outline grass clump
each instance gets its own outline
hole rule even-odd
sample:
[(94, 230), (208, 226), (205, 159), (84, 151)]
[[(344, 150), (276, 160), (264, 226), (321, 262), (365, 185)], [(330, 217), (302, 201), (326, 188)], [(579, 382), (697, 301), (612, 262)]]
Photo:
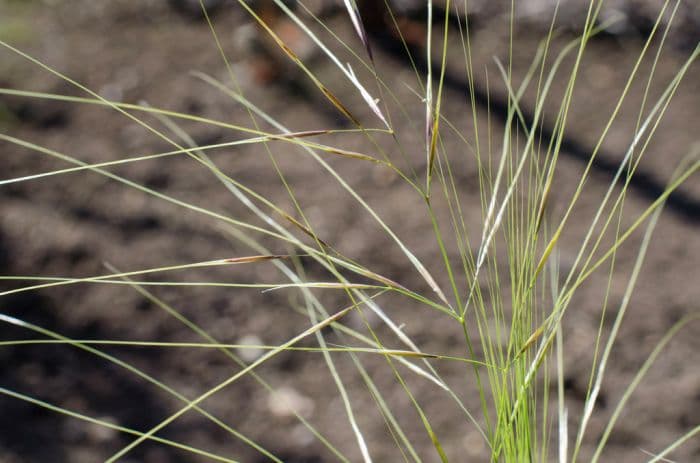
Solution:
[[(458, 426), (481, 451), (474, 458), (508, 462), (543, 461), (599, 461), (625, 404), (664, 347), (678, 331), (698, 318), (697, 313), (679, 319), (640, 365), (599, 435), (592, 440), (589, 429), (618, 337), (663, 207), (700, 168), (697, 150), (689, 155), (658, 194), (630, 217), (625, 198), (634, 192), (639, 167), (675, 94), (700, 54), (696, 46), (667, 81), (659, 83), (656, 70), (680, 2), (665, 2), (609, 113), (594, 115), (604, 123), (574, 181), (560, 179), (564, 154), (573, 149), (568, 129), (591, 41), (611, 26), (601, 18), (602, 2), (591, 1), (577, 37), (559, 37), (557, 8), (528, 68), (518, 75), (515, 3), (509, 16), (509, 50), (483, 72), (475, 69), (468, 1), (426, 2), (423, 23), (380, 3), (346, 0), (341, 11), (346, 30), (333, 27), (339, 16), (323, 19), (302, 0), (295, 10), (278, 0), (261, 7), (239, 0), (238, 5), (257, 26), (258, 42), (293, 72), (317, 100), (343, 120), (339, 127), (297, 129), (247, 98), (218, 30), (202, 4), (203, 14), (225, 69), (225, 79), (196, 71), (192, 76), (232, 100), (248, 121), (237, 123), (110, 99), (2, 40), (0, 46), (81, 92), (79, 96), (3, 88), (0, 94), (99, 107), (114, 111), (170, 147), (168, 151), (92, 163), (4, 132), (0, 140), (61, 161), (63, 167), (0, 180), (0, 187), (70, 174), (103, 176), (129, 189), (207, 220), (247, 254), (124, 272), (108, 263), (106, 273), (86, 277), (4, 276), (3, 280), (23, 283), (1, 291), (1, 297), (65, 286), (116, 285), (151, 302), (199, 338), (196, 342), (73, 338), (13, 315), (0, 314), (0, 321), (34, 333), (34, 337), (0, 340), (3, 346), (66, 344), (116, 366), (174, 399), (174, 411), (142, 431), (87, 415), (5, 386), (3, 395), (134, 436), (104, 461), (118, 461), (149, 440), (217, 461), (239, 461), (235, 455), (223, 455), (164, 437), (163, 430), (193, 411), (268, 461), (286, 461), (254, 436), (247, 436), (206, 405), (247, 378), (272, 395), (277, 388), (259, 371), (282, 355), (320, 355), (344, 414), (333, 429), (319, 428), (303, 411), (292, 406), (290, 414), (332, 461), (377, 461), (376, 452), (393, 461), (461, 461), (450, 426)], [(223, 342), (155, 292), (160, 286), (289, 295), (288, 306), (306, 318), (306, 328), (273, 345)], [(365, 262), (322, 234), (301, 186), (284, 169), (291, 167), (281, 156), (289, 152), (305, 157), (324, 181), (353, 203), (353, 216), (364, 217), (375, 238), (402, 260), (400, 278), (381, 270), (381, 262)], [(194, 395), (185, 394), (136, 365), (108, 352), (113, 346), (220, 351), (237, 370)], [(222, 213), (204, 198), (188, 201), (114, 172), (121, 166), (158, 161), (164, 166), (177, 157), (188, 157), (192, 170), (203, 171), (238, 202), (247, 215)], [(580, 415), (572, 416), (567, 398), (567, 320), (582, 290), (599, 295), (600, 323), (589, 350), (590, 375), (585, 381)], [(605, 141), (633, 92), (642, 87), (632, 135), (588, 217), (581, 216), (580, 207), (590, 189)], [(376, 198), (357, 181), (357, 172), (395, 179), (405, 190), (400, 199), (419, 211), (432, 234), (418, 237), (401, 228), (392, 212), (380, 213)], [(279, 191), (259, 192), (222, 165), (216, 153), (252, 146), (259, 148), (277, 178)], [(402, 83), (381, 75), (379, 57), (399, 48), (416, 80)], [(610, 297), (619, 271), (618, 253), (639, 242), (619, 304)], [(226, 131), (227, 141), (203, 145), (192, 138), (185, 127), (192, 122)], [(274, 267), (274, 276), (233, 280), (220, 269)], [(696, 426), (650, 457), (655, 462), (697, 434)], [(402, 323), (408, 307), (424, 330), (422, 343)], [(368, 435), (372, 417), (382, 421), (387, 440), (378, 451), (377, 437)], [(211, 278), (185, 280), (168, 276), (203, 270)], [(436, 416), (435, 401), (452, 413), (447, 424)], [(319, 214), (332, 217), (337, 206), (330, 197)], [(300, 39), (318, 53), (312, 59), (300, 54)], [(260, 355), (243, 361), (236, 352), (257, 349)], [(454, 70), (458, 68), (464, 91), (457, 96)], [(449, 95), (464, 100), (457, 116)], [(465, 191), (465, 171), (471, 174), (472, 195)], [(359, 408), (372, 402), (372, 414)]]

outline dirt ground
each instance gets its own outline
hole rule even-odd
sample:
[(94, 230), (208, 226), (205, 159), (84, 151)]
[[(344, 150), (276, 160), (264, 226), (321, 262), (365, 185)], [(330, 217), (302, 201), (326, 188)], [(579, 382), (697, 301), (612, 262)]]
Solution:
[[(0, 38), (109, 99), (153, 106), (251, 126), (241, 106), (192, 74), (196, 70), (225, 81), (228, 73), (205, 22), (165, 1), (0, 1)], [(251, 250), (231, 237), (216, 219), (152, 197), (95, 173), (81, 172), (0, 186), (0, 275), (87, 276), (106, 273), (105, 262), (125, 271), (248, 255)], [(611, 360), (580, 460), (586, 461), (625, 389), (661, 337), (679, 318), (699, 311), (700, 183), (696, 174), (673, 196), (661, 218)], [(281, 405), (280, 393), (298, 405), (311, 423), (352, 461), (362, 461), (338, 392), (319, 353), (282, 353), (257, 371), (278, 392), (272, 395), (248, 375), (204, 402), (203, 407), (286, 462), (330, 462), (338, 459)], [(183, 403), (119, 366), (73, 346), (0, 346), (0, 386), (136, 430), (147, 430), (181, 407)], [(198, 335), (128, 285), (79, 284), (1, 296), (0, 311), (73, 338), (191, 342), (202, 342)], [(695, 321), (677, 334), (633, 395), (612, 434), (601, 461), (640, 462), (700, 423), (700, 325)], [(92, 163), (169, 150), (169, 145), (124, 116), (106, 108), (0, 95), (0, 132)], [(362, 208), (307, 155), (278, 142), (270, 147), (319, 236), (352, 258), (405, 286), (429, 292), (406, 258)], [(551, 213), (560, 216), (643, 45), (643, 29), (630, 28), (592, 40), (579, 77)], [(265, 344), (278, 345), (310, 326), (308, 316), (293, 310), (298, 301), (293, 291), (262, 292), (256, 289), (150, 286), (149, 290), (220, 341), (229, 344), (254, 336)], [(213, 22), (246, 96), (293, 131), (351, 127), (303, 75), (284, 65), (267, 79), (258, 52), (247, 46), (254, 31), (245, 12), (231, 1), (216, 11)], [(102, 461), (134, 438), (0, 395), (0, 463)], [(626, 201), (623, 224), (631, 224), (666, 183), (680, 160), (698, 145), (700, 122), (700, 64), (692, 65), (648, 149)], [(446, 287), (439, 256), (422, 200), (398, 178), (369, 163), (329, 155), (327, 159), (397, 233)], [(187, 202), (256, 224), (260, 221), (203, 167), (184, 155), (109, 167), (110, 172)], [(188, 398), (197, 396), (240, 370), (224, 354), (210, 350), (112, 347), (103, 350), (145, 371)], [(602, 146), (600, 156), (561, 244), (562, 267), (569, 266), (616, 167), (632, 139), (646, 80), (637, 80)], [(574, 301), (565, 321), (567, 403), (574, 431), (582, 410), (606, 281), (605, 273), (593, 276)], [(447, 395), (429, 381), (406, 374), (412, 390), (425, 409), (451, 461), (486, 461), (485, 444)], [(410, 164), (424, 170), (421, 103), (413, 70), (389, 48), (375, 43), (377, 68), (417, 126), (411, 126), (394, 105), (392, 115)], [(475, 15), (471, 38), (478, 85), (485, 89), (484, 67), (488, 66), (494, 118), (491, 127), (495, 153), (501, 140), (498, 106), (505, 96), (493, 58), (508, 60), (508, 22), (494, 12)], [(393, 317), (424, 351), (463, 355), (463, 339), (454, 321), (397, 298), (384, 300)], [(224, 172), (291, 212), (294, 208), (260, 144), (211, 153)], [(244, 462), (264, 462), (269, 458), (191, 411), (157, 435)], [(402, 461), (373, 400), (347, 354), (336, 358), (375, 462)], [(439, 461), (417, 416), (384, 360), (367, 355), (361, 358), (424, 461)], [(74, 87), (2, 46), (0, 50), (0, 87), (84, 96)], [(698, 42), (687, 18), (665, 46), (649, 93), (653, 103)], [(0, 180), (67, 167), (68, 163), (0, 140)], [(150, 280), (261, 282), (281, 280), (270, 264), (244, 267), (201, 269), (144, 278)], [(444, 112), (470, 138), (474, 134), (466, 93), (459, 88), (464, 75), (460, 46), (450, 49)], [(373, 127), (379, 123), (329, 61), (310, 51), (308, 63), (360, 120)], [(478, 185), (473, 156), (455, 163), (467, 226), (475, 232), (470, 246), (477, 249), (481, 217)], [(513, 69), (516, 83), (524, 76), (547, 26), (524, 19), (517, 25)], [(637, 253), (641, 232), (619, 251), (604, 330), (608, 334)], [(479, 409), (472, 376), (461, 364), (439, 361), (434, 366), (471, 410)], [(120, 462), (195, 462), (211, 460), (155, 443), (143, 443)], [(240, 133), (188, 121), (182, 125), (199, 145), (239, 139)], [(362, 136), (339, 133), (319, 138), (330, 145), (366, 152), (372, 148)], [(347, 16), (337, 13), (326, 18), (331, 29), (361, 51)], [(700, 461), (700, 438), (692, 438), (670, 456), (674, 462)], [(4, 322), (0, 324), (0, 341), (39, 336)], [(349, 302), (338, 292), (317, 292), (328, 308), (340, 309)], [(575, 36), (564, 27), (552, 46), (556, 51)], [(556, 108), (564, 91), (564, 81), (555, 82), (550, 108)], [(303, 260), (310, 278), (327, 277), (317, 264)], [(458, 137), (446, 137), (446, 150), (466, 151)], [(379, 145), (395, 151), (391, 137), (377, 135)], [(276, 254), (290, 251), (284, 245), (264, 240)], [(524, 96), (524, 112), (532, 114), (533, 93)], [(372, 318), (379, 335), (391, 340), (388, 330)], [(0, 281), (0, 289), (14, 288), (26, 282)], [(360, 329), (363, 321), (354, 314), (346, 322)], [(328, 331), (328, 342), (343, 343), (342, 337)], [(648, 59), (639, 70), (642, 76), (651, 72)], [(154, 117), (144, 116), (146, 122), (162, 128)], [(300, 345), (315, 346), (313, 336)]]

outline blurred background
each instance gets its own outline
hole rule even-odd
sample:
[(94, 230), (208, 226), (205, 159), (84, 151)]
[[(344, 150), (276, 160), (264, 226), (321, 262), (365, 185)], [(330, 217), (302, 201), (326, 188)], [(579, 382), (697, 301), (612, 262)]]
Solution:
[[(252, 127), (248, 114), (239, 104), (197, 76), (196, 71), (227, 83), (229, 74), (197, 1), (167, 0), (0, 0), (0, 39), (108, 99), (166, 109)], [(126, 271), (255, 254), (212, 218), (154, 197), (94, 172), (80, 172), (0, 185), (0, 275), (89, 276), (109, 273), (107, 265)], [(223, 343), (278, 345), (310, 326), (294, 291), (192, 287), (147, 286), (150, 296), (127, 285), (79, 284), (0, 296), (0, 311), (74, 339), (202, 342), (202, 338), (163, 309), (163, 301)], [(272, 393), (249, 375), (204, 402), (203, 407), (286, 462), (318, 463), (338, 459), (295, 418), (291, 405), (353, 462), (361, 459), (338, 392), (319, 353), (287, 352), (258, 369)], [(585, 462), (624, 390), (660, 338), (680, 317), (699, 311), (700, 183), (695, 175), (671, 197), (661, 218), (611, 362), (582, 455)], [(147, 430), (181, 407), (181, 402), (113, 363), (68, 345), (0, 346), (0, 386), (132, 429)], [(590, 42), (578, 80), (552, 201), (552, 217), (561, 216), (664, 4), (661, 0), (611, 0), (602, 8), (601, 21), (615, 21)], [(236, 1), (206, 0), (211, 20), (244, 95), (293, 131), (353, 128), (351, 124), (277, 48)], [(695, 322), (676, 336), (630, 401), (608, 444), (603, 461), (639, 462), (700, 423), (700, 328)], [(171, 150), (171, 146), (131, 120), (106, 107), (0, 93), (0, 133), (93, 163)], [(308, 156), (281, 143), (271, 145), (274, 156), (319, 236), (353, 259), (406, 286), (429, 293), (411, 265), (364, 210)], [(0, 463), (101, 461), (129, 443), (133, 437), (0, 395)], [(626, 202), (623, 224), (628, 225), (661, 193), (680, 160), (698, 146), (700, 123), (700, 65), (694, 63), (679, 88), (633, 180)], [(424, 170), (422, 105), (418, 80), (381, 1), (361, 3), (378, 73), (397, 98), (383, 94), (410, 167)], [(511, 2), (470, 0), (468, 13), (475, 89), (483, 140), (499, 153), (508, 95), (493, 58), (509, 63)], [(420, 198), (396, 174), (367, 163), (332, 155), (327, 159), (437, 275), (442, 263)], [(113, 166), (108, 171), (175, 198), (254, 224), (260, 222), (208, 171), (184, 155)], [(660, 33), (605, 140), (560, 250), (563, 269), (572, 264), (581, 239), (633, 136)], [(102, 350), (143, 370), (185, 396), (194, 398), (240, 370), (221, 351), (107, 346)], [(575, 424), (585, 397), (607, 274), (595, 275), (582, 289), (565, 320), (569, 414)], [(270, 1), (248, 2), (366, 127), (381, 124), (331, 62)], [(486, 445), (441, 389), (419, 377), (410, 382), (453, 461), (485, 461)], [(291, 212), (294, 208), (262, 145), (247, 145), (211, 153), (225, 173)], [(700, 41), (700, 5), (681, 1), (650, 84), (649, 109)], [(463, 339), (451, 320), (400, 300), (387, 299), (385, 307), (424, 351), (463, 355)], [(261, 463), (270, 459), (192, 411), (157, 434), (240, 461)], [(468, 140), (475, 137), (458, 25), (464, 18), (464, 2), (453, 2), (443, 111)], [(512, 81), (521, 82), (551, 24), (555, 0), (514, 2)], [(335, 356), (376, 462), (401, 460), (371, 397), (347, 355)], [(83, 91), (5, 47), (0, 47), (0, 87), (83, 97)], [(295, 11), (348, 62), (357, 62), (331, 35), (332, 31), (361, 56), (365, 55), (341, 1), (302, 0)], [(437, 458), (413, 408), (382, 358), (361, 357), (425, 462)], [(63, 168), (71, 164), (0, 138), (0, 181)], [(173, 275), (147, 275), (143, 280), (278, 282), (281, 278), (270, 264), (190, 270)], [(393, 0), (391, 6), (421, 75), (425, 72), (425, 2)], [(481, 218), (477, 169), (471, 154), (456, 162), (456, 175), (474, 250), (478, 245)], [(571, 0), (559, 3), (551, 56), (581, 33), (588, 2)], [(147, 441), (119, 460), (126, 462), (197, 462), (209, 459)], [(619, 307), (642, 235), (620, 249), (610, 291), (610, 311)], [(463, 365), (446, 362), (435, 366), (467, 405), (477, 411), (479, 401)], [(179, 123), (199, 146), (242, 138), (242, 134), (225, 128), (186, 120)], [(336, 132), (320, 141), (363, 153), (374, 149), (362, 136)], [(554, 83), (543, 130), (545, 141), (565, 89), (567, 73)], [(0, 321), (0, 341), (41, 337), (32, 331)], [(672, 455), (675, 461), (700, 461), (700, 440), (692, 439)], [(331, 313), (349, 304), (343, 294), (318, 292)], [(527, 118), (534, 114), (535, 89), (525, 92), (521, 105)], [(464, 142), (450, 134), (444, 144), (447, 152), (467, 152)], [(303, 262), (310, 280), (329, 277), (311, 260)], [(435, 2), (436, 34), (441, 34), (445, 2)], [(274, 254), (291, 252), (282, 244), (261, 238)], [(370, 73), (353, 63), (362, 82), (374, 82)], [(390, 136), (377, 137), (387, 151), (397, 150)], [(0, 280), (4, 292), (29, 283)], [(364, 320), (353, 314), (345, 323), (361, 330)], [(248, 362), (261, 354), (251, 348), (241, 353)], [(165, 127), (154, 116), (138, 114), (151, 125)], [(379, 320), (369, 319), (379, 333), (388, 334)], [(660, 24), (668, 25), (673, 1)], [(311, 337), (300, 345), (315, 346)]]

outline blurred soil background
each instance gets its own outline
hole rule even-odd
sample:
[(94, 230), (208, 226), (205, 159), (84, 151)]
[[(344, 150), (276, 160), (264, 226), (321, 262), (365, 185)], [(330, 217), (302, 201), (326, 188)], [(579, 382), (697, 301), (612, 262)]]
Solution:
[[(150, 105), (251, 127), (248, 116), (241, 106), (191, 73), (196, 70), (227, 82), (227, 70), (195, 2), (155, 0), (70, 1), (0, 0), (0, 38), (111, 100)], [(87, 276), (107, 273), (105, 262), (125, 271), (256, 254), (228, 234), (216, 220), (157, 199), (95, 173), (83, 172), (0, 186), (0, 275)], [(680, 317), (699, 310), (700, 186), (696, 175), (673, 196), (661, 218), (612, 358), (582, 456), (585, 462), (623, 392), (659, 339)], [(361, 460), (339, 396), (319, 353), (282, 353), (258, 371), (278, 391), (272, 395), (248, 376), (205, 401), (202, 406), (288, 463), (337, 461), (296, 419), (285, 404), (290, 403), (354, 462)], [(71, 346), (0, 347), (0, 386), (127, 427), (146, 431), (183, 404), (118, 366)], [(560, 217), (617, 100), (663, 2), (619, 0), (605, 6), (602, 17), (622, 19), (591, 41), (579, 76), (550, 216)], [(80, 284), (0, 297), (0, 311), (74, 338), (191, 342), (203, 340), (129, 285)], [(639, 462), (700, 423), (700, 326), (695, 322), (676, 336), (632, 397), (610, 439), (602, 461)], [(293, 131), (352, 128), (306, 77), (269, 48), (238, 2), (208, 2), (213, 22), (245, 95)], [(112, 109), (0, 94), (1, 132), (94, 163), (173, 149), (168, 144)], [(304, 152), (276, 142), (270, 148), (319, 236), (352, 258), (409, 287), (429, 292), (404, 256), (348, 194)], [(149, 290), (221, 341), (279, 344), (310, 326), (293, 291), (149, 286)], [(69, 418), (6, 396), (0, 396), (0, 463), (101, 461), (130, 442), (132, 437)], [(697, 145), (700, 126), (700, 63), (692, 65), (646, 153), (626, 201), (623, 224), (630, 225), (666, 184), (679, 161)], [(422, 200), (396, 176), (373, 164), (328, 155), (328, 159), (437, 276), (442, 266)], [(110, 172), (183, 200), (256, 224), (252, 214), (200, 165), (184, 155), (111, 167)], [(240, 369), (219, 352), (204, 349), (108, 348), (103, 350), (138, 367), (192, 399)], [(614, 170), (631, 142), (651, 61), (647, 59), (605, 142), (561, 247), (562, 268), (570, 265)], [(492, 58), (508, 62), (509, 2), (471, 1), (470, 26), (477, 91), (486, 94), (486, 67), (491, 91), (493, 152), (499, 154), (506, 93)], [(603, 271), (582, 288), (565, 319), (570, 429), (574, 429), (582, 408), (607, 278)], [(422, 130), (423, 106), (412, 90), (419, 88), (413, 70), (392, 46), (391, 32), (374, 29), (372, 39), (378, 70), (414, 122), (412, 126), (393, 106), (393, 123), (414, 169), (424, 169)], [(474, 429), (439, 387), (405, 373), (453, 461), (485, 461), (486, 447)], [(463, 339), (454, 321), (401, 300), (385, 299), (384, 307), (424, 351), (463, 355)], [(291, 212), (295, 210), (260, 144), (210, 153), (224, 172)], [(266, 462), (268, 458), (191, 411), (158, 435), (245, 462)], [(376, 462), (392, 462), (401, 459), (371, 398), (347, 355), (335, 355)], [(700, 6), (682, 1), (651, 86), (652, 103), (700, 40)], [(515, 83), (520, 83), (549, 27), (554, 1), (517, 2), (512, 70)], [(415, 412), (382, 358), (361, 357), (425, 462), (438, 460)], [(0, 87), (82, 96), (81, 91), (3, 47), (0, 51)], [(469, 140), (473, 135), (462, 52), (453, 26), (444, 112)], [(457, 136), (448, 135), (445, 147), (463, 160), (454, 165), (474, 250), (480, 233), (479, 189), (474, 158)], [(299, 41), (295, 50), (367, 127), (380, 124), (334, 67), (312, 45)], [(268, 263), (146, 276), (143, 280), (278, 282), (282, 279)], [(7, 179), (70, 166), (64, 162), (0, 140), (0, 179)], [(608, 332), (634, 262), (641, 233), (619, 250), (604, 331)], [(311, 0), (305, 4), (356, 50), (363, 50), (341, 5)], [(126, 462), (198, 462), (206, 459), (148, 441), (120, 460)], [(585, 2), (563, 1), (553, 51), (575, 38), (585, 18)], [(479, 410), (471, 375), (461, 363), (434, 364), (473, 412)], [(235, 140), (247, 135), (202, 124), (182, 123), (199, 145)], [(396, 2), (415, 49), (422, 47), (421, 14), (407, 2)], [(332, 134), (318, 141), (370, 154), (373, 147), (357, 134)], [(671, 455), (674, 462), (700, 461), (700, 439), (692, 439)], [(1, 323), (0, 340), (38, 337), (30, 331)], [(551, 122), (564, 90), (565, 71), (554, 89), (545, 119)], [(332, 312), (349, 304), (341, 293), (318, 292)], [(317, 264), (303, 259), (310, 279), (329, 278)], [(525, 93), (524, 112), (533, 113), (534, 92)], [(377, 135), (379, 145), (395, 151), (391, 137)], [(378, 320), (369, 320), (389, 344), (391, 338)], [(264, 240), (276, 254), (290, 252), (282, 245)], [(362, 319), (353, 314), (346, 322), (361, 330)], [(371, 76), (354, 66), (363, 81), (372, 82)], [(0, 290), (25, 284), (4, 281)], [(144, 120), (162, 129), (157, 120), (144, 114)], [(484, 100), (479, 108), (486, 129)], [(342, 341), (329, 331), (328, 342)], [(300, 344), (314, 347), (313, 336)]]

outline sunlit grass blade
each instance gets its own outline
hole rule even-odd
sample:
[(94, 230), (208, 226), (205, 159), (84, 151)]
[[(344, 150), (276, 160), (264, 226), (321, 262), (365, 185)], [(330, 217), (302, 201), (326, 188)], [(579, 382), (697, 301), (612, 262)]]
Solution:
[(696, 435), (700, 433), (700, 424), (692, 429), (676, 440), (660, 452), (653, 457), (648, 463), (665, 462), (672, 461), (665, 458), (664, 457)]
[[(369, 205), (347, 182), (342, 176), (312, 150), (302, 147), (308, 151), (314, 158), (372, 217), (382, 228), (386, 233), (399, 247), (426, 282), (446, 306), (450, 306), (442, 290), (420, 260), (416, 257), (394, 232)], [(284, 126), (275, 120), (241, 95), (236, 94), (214, 79), (206, 76), (202, 75), (203, 79), (212, 85), (218, 88), (252, 111), (271, 125), (282, 130)]]
[[(11, 316), (0, 313), (0, 321), (32, 331), (54, 339), (59, 340), (79, 349), (83, 350), (111, 362), (164, 391), (190, 406), (199, 413), (226, 431), (267, 457), (278, 463), (282, 463), (280, 460), (267, 450), (251, 439), (228, 425), (196, 404), (194, 404), (182, 394), (134, 366), (128, 363), (88, 345), (83, 344), (53, 331)], [(147, 439), (148, 437), (141, 433), (139, 433), (140, 438)]]
[[(1, 387), (0, 388), (0, 394), (24, 401), (53, 412), (103, 427), (124, 433), (136, 436), (142, 436), (143, 433), (132, 429), (115, 424), (109, 421), (102, 420), (60, 407), (27, 395)], [(156, 436), (150, 436), (149, 440), (173, 447), (197, 455), (202, 456), (211, 460), (227, 463), (239, 463), (235, 460), (221, 456), (177, 442)]]
[[(217, 340), (201, 327), (176, 310), (171, 306), (144, 287), (137, 284), (127, 278), (123, 278), (141, 295), (181, 323), (206, 341), (211, 345), (220, 344)], [(341, 461), (345, 463), (349, 463), (345, 456), (320, 432), (303, 416), (295, 409), (291, 410), (295, 417), (309, 432)], [(220, 348), (218, 350), (237, 365), (244, 368), (247, 364), (228, 348)], [(252, 371), (248, 374), (269, 393), (273, 393), (274, 389), (271, 384), (264, 379), (255, 371)], [(107, 268), (113, 272), (118, 273), (117, 269), (109, 264), (107, 264)]]
[(105, 463), (113, 463), (161, 429), (165, 427), (208, 398), (229, 386), (256, 368), (300, 341), (345, 316), (351, 311), (355, 309), (355, 305), (351, 305), (337, 312), (331, 316), (323, 320), (270, 351), (232, 376), (197, 397), (187, 405), (165, 419), (128, 445), (110, 457)]
[[(629, 398), (662, 351), (673, 338), (677, 332), (691, 323), (700, 320), (700, 314), (694, 313), (683, 318), (674, 324), (657, 344), (632, 381), (626, 389), (622, 397), (616, 406), (603, 432), (591, 461), (593, 463), (597, 462), (621, 413)], [(674, 448), (682, 443), (700, 430), (696, 427), (678, 440), (670, 447)], [(663, 456), (667, 452), (663, 452), (659, 455)]]

